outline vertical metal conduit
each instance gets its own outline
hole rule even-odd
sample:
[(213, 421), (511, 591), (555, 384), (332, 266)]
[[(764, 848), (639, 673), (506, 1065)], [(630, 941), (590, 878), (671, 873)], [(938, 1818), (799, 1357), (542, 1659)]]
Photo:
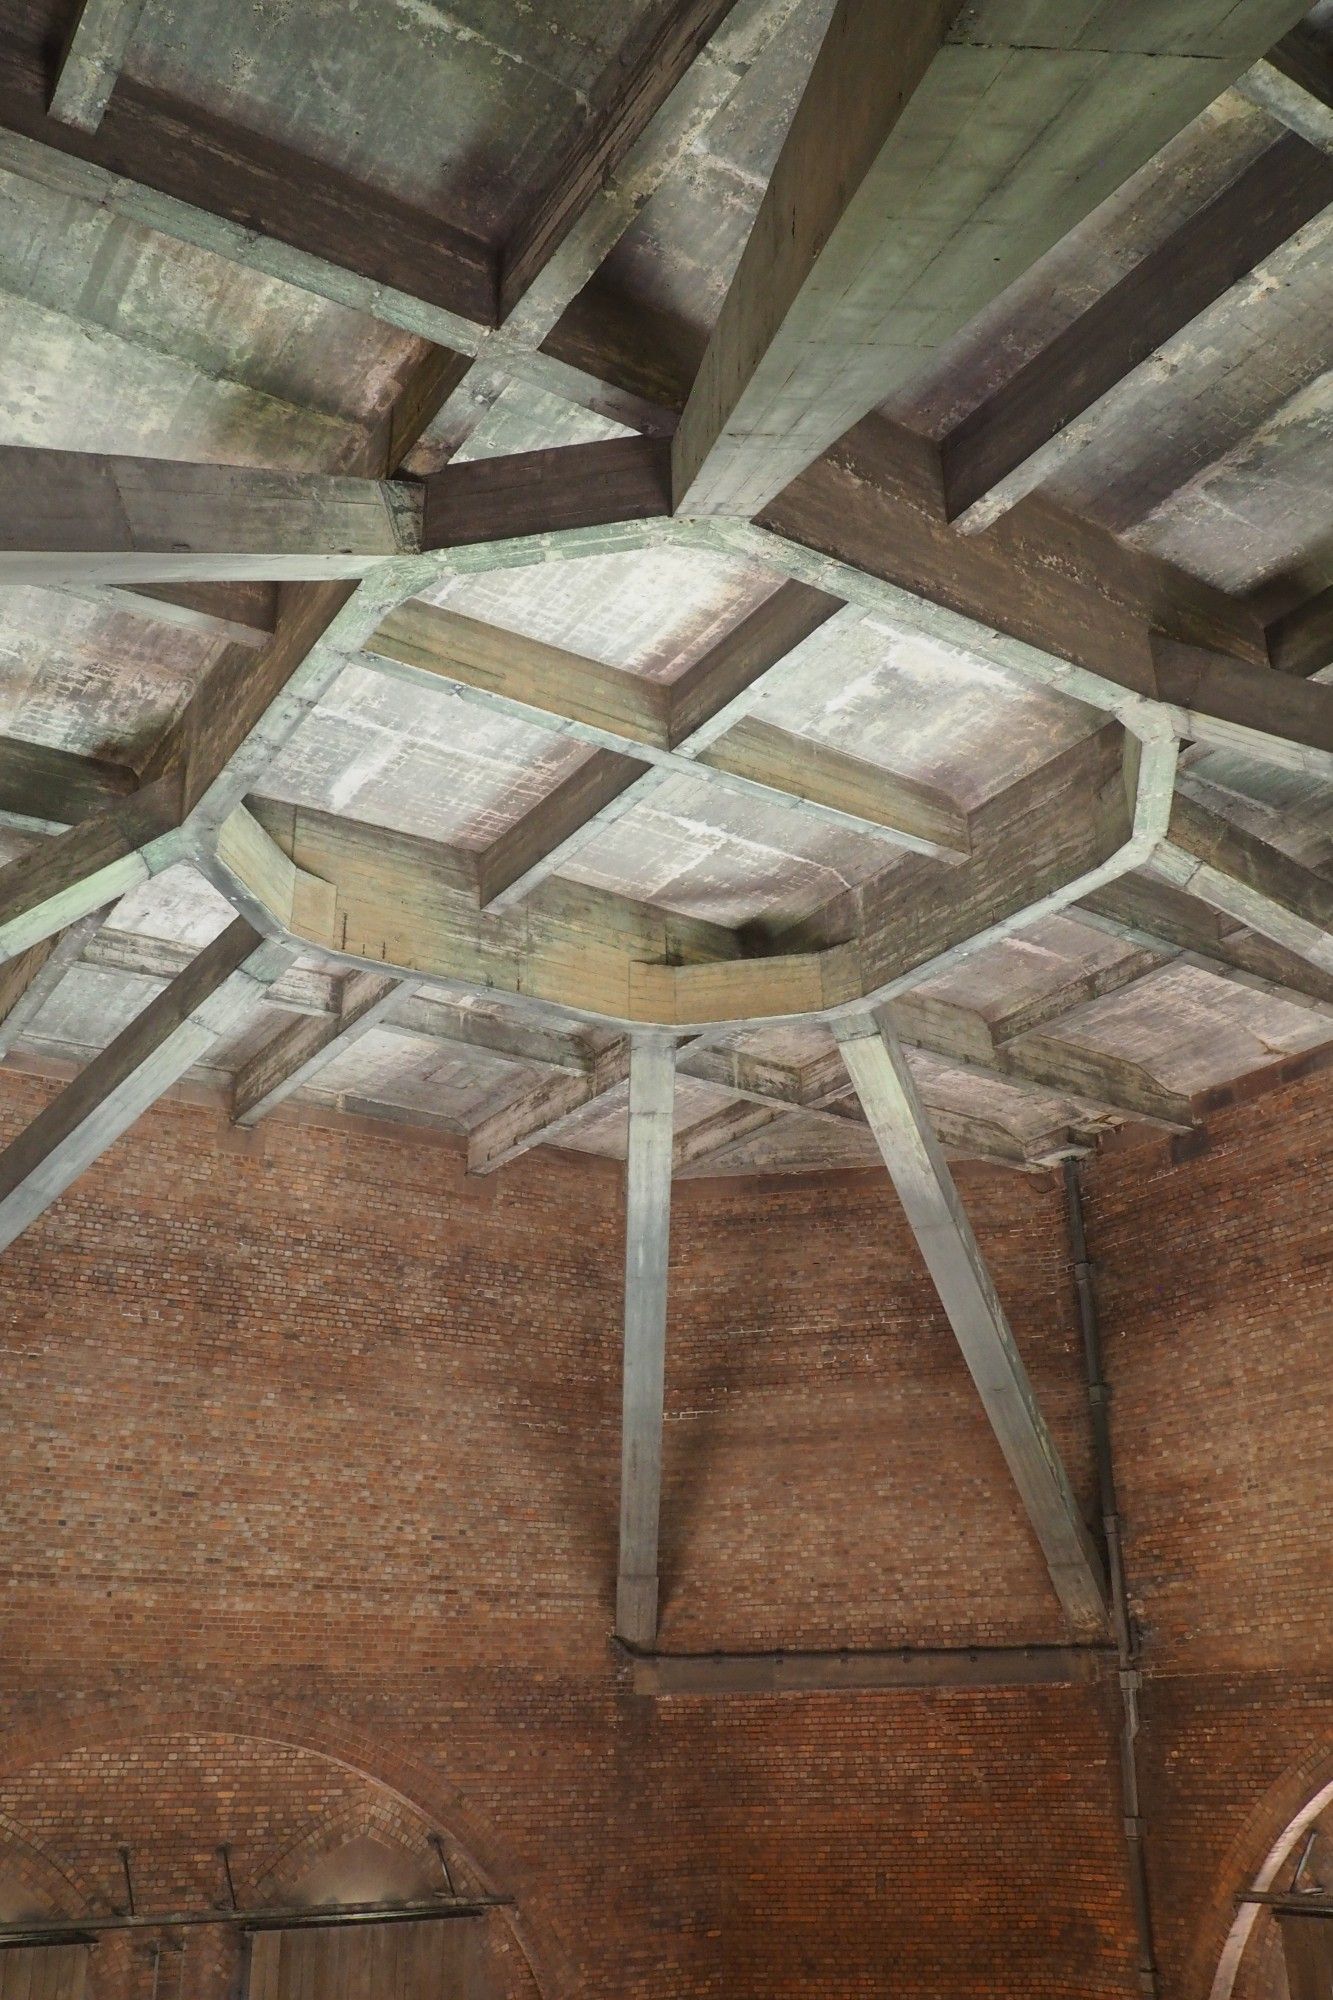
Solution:
[(1068, 1158), (1064, 1164), (1068, 1220), (1084, 1350), (1102, 1527), (1105, 1542), (1122, 1706), (1120, 1757), (1124, 1829), (1128, 1853), (1129, 1879), (1137, 1936), (1139, 1986), (1142, 1993), (1156, 2000), (1158, 1987), (1147, 1876), (1144, 1822), (1141, 1811), (1136, 1752), (1141, 1678), (1137, 1633), (1128, 1608), (1121, 1531), (1111, 1446), (1108, 1385), (1105, 1380), (1092, 1272), (1088, 1258), (1078, 1163)]

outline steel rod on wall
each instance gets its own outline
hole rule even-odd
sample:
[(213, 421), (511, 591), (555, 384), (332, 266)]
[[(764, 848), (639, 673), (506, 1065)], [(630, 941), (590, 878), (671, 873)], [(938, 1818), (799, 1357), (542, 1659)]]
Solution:
[(511, 1906), (512, 1899), (500, 1897), (474, 1897), (391, 1903), (357, 1903), (344, 1905), (207, 1909), (159, 1913), (131, 1912), (0, 1925), (0, 1949), (29, 1948), (49, 1944), (94, 1943), (102, 1933), (218, 1925), (251, 1931), (326, 1928), (363, 1924), (434, 1921), (475, 1917), (495, 1908)]

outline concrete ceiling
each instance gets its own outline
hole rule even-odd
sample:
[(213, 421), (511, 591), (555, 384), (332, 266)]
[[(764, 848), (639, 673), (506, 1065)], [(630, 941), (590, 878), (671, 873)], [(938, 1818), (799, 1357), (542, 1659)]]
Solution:
[[(16, 171), (0, 171), (0, 443), (328, 471), (362, 467), (393, 399), (427, 350), (419, 338)], [(655, 15), (647, 0), (594, 0), (545, 11), (500, 0), (408, 0), (316, 10), (265, 0), (148, 0), (124, 68), (128, 82), (295, 151), (495, 247), (517, 229), (572, 139), (596, 120), (618, 59)], [(1062, 507), (1234, 595), (1311, 596), (1333, 579), (1333, 223), (1313, 219), (1080, 417), (1042, 490)], [(1000, 667), (984, 645), (946, 644), (869, 613), (814, 633), (771, 678), (754, 713), (763, 721), (975, 809), (1100, 727), (1098, 713)], [(587, 761), (584, 745), (350, 663), (266, 772), (260, 794), (480, 853)], [(677, 776), (584, 843), (561, 871), (569, 880), (731, 929), (777, 935), (905, 862), (879, 839), (773, 802)], [(774, 0), (748, 9), (736, 92), (612, 248), (591, 290), (678, 329), (682, 354), (695, 359), (716, 318), (830, 11), (831, 0)], [(1266, 113), (1229, 91), (884, 404), (895, 421), (937, 439), (1281, 134)], [(0, 604), (0, 731), (140, 768), (221, 651), (222, 641), (97, 596), (14, 586)], [(672, 683), (782, 581), (758, 562), (671, 547), (452, 579), (431, 594), (448, 609), (659, 683)], [(1333, 1040), (1332, 1009), (1165, 960), (1061, 1019), (1061, 1040), (1127, 1062), (1189, 1096)], [(542, 1067), (393, 1026), (376, 1029), (338, 1055), (308, 1087), (324, 1103), (418, 1117), (464, 1134), (542, 1077)], [(1071, 915), (1046, 919), (920, 989), (989, 1023), (1128, 963), (1143, 950)], [(1325, 784), (1233, 752), (1191, 753), (1191, 779), (1230, 810), (1258, 813), (1276, 844), (1326, 873), (1333, 827)], [(1107, 1128), (1077, 1104), (916, 1053), (919, 1081), (940, 1118), (1009, 1138), (1017, 1160), (1046, 1134)], [(17, 1054), (81, 1055), (104, 1044), (165, 981), (91, 960), (73, 967), (25, 1031)], [(793, 1109), (687, 1169), (695, 1174), (865, 1166), (874, 1154), (866, 1129), (844, 1106), (840, 1115)], [(623, 434), (623, 427), (523, 380), (512, 381), (458, 454), (468, 460)], [(230, 908), (203, 875), (182, 863), (116, 907), (106, 934), (198, 946), (222, 928)], [(832, 1048), (827, 1029), (795, 1026), (730, 1038), (751, 1054), (797, 1070)], [(560, 1144), (613, 1156), (624, 1148), (624, 1093), (611, 1092), (560, 1133)], [(681, 1076), (676, 1114), (684, 1132), (735, 1100), (710, 1083)], [(246, 1035), (213, 1052), (214, 1082), (292, 1018), (265, 1006)], [(42, 834), (20, 824), (4, 835), (12, 853)]]

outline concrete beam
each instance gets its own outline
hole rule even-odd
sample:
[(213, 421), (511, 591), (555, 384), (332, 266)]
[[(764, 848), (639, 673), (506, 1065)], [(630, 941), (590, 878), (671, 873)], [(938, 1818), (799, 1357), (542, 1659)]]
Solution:
[(183, 847), (179, 830), (179, 781), (165, 777), (97, 813), (0, 868), (0, 963), (116, 900), (182, 855)]
[(571, 882), (542, 884), (522, 910), (496, 918), (478, 909), (475, 855), (308, 809), (253, 802), (264, 823), (236, 814), (213, 861), (230, 878), (227, 893), (264, 922), (262, 911), (344, 965), (523, 997), (620, 1028), (632, 1025), (687, 1031), (821, 1014), (902, 992), (984, 946), (1062, 908), (1146, 859), (1165, 827), (1173, 744), (1141, 745), (1112, 723), (988, 803), (981, 815), (986, 835), (971, 858), (948, 870), (946, 894), (922, 861), (879, 878), (871, 895), (856, 893), (835, 913), (841, 941), (828, 945), (818, 931), (784, 933), (781, 951), (746, 955), (732, 930)]
[[(395, 998), (382, 1018), (382, 1024), (398, 1032), (449, 1047), (474, 1050), (512, 1064), (586, 1075), (593, 1058), (584, 1040), (572, 1032), (533, 1021), (506, 1018), (414, 988), (410, 981), (397, 981)], [(60, 935), (63, 966), (81, 960), (96, 968), (152, 985), (165, 985), (189, 967), (197, 953), (182, 942), (117, 929), (104, 923), (102, 911), (87, 920), (77, 939), (72, 932)], [(295, 967), (282, 974), (265, 996), (272, 1007), (327, 1026), (336, 1024), (349, 977), (345, 972)], [(10, 994), (13, 1005), (0, 1030), (0, 1052), (25, 1033), (35, 1009), (26, 1005), (26, 994), (41, 983), (36, 965), (24, 954), (0, 968), (0, 993)], [(24, 1001), (12, 997), (23, 987)]]
[(468, 1173), (479, 1175), (495, 1171), (538, 1144), (556, 1144), (592, 1103), (623, 1085), (629, 1074), (629, 1046), (619, 1042), (593, 1060), (585, 1073), (548, 1076), (529, 1086), (474, 1127), (468, 1138)]
[(675, 1068), (674, 1046), (667, 1036), (645, 1035), (634, 1038), (630, 1059), (629, 1134), (626, 1189), (623, 1405), (619, 1551), (615, 1627), (619, 1639), (645, 1650), (655, 1642), (658, 1616), (658, 1542), (661, 1484)]
[(507, 243), (501, 256), (500, 321), (439, 397), (423, 440), (422, 460), (443, 463), (471, 436), (515, 375), (544, 391), (652, 436), (670, 434), (641, 400), (566, 366), (540, 350), (541, 343), (580, 294), (653, 193), (677, 169), (736, 90), (765, 39), (779, 34), (795, 0), (690, 0), (690, 4), (650, 19), (595, 92), (582, 131), (518, 233)]
[(630, 49), (623, 50), (588, 107), (578, 135), (547, 186), (529, 208), (514, 236), (506, 243), (501, 263), (500, 308), (502, 322), (521, 304), (551, 260), (568, 242), (590, 207), (645, 136), (660, 110), (730, 15), (735, 0), (687, 0), (685, 4), (651, 18)]
[(1157, 697), (1171, 706), (1177, 731), (1189, 739), (1325, 779), (1333, 778), (1333, 687), (1301, 675), (1246, 663), (1204, 648), (1152, 635), (1152, 648)]
[(463, 548), (494, 543), (514, 544), (576, 530), (665, 519), (670, 513), (669, 448), (659, 440), (634, 436), (585, 445), (568, 445), (452, 464), (425, 476), (421, 544), (423, 550)]
[(1073, 1495), (1057, 1449), (1039, 1409), (1021, 1356), (886, 1010), (836, 1022), (835, 1033), (874, 1134), (1042, 1550), (1059, 1600), (1074, 1630), (1082, 1636), (1102, 1636), (1106, 1616), (1106, 1587), (1102, 1562)]
[(169, 774), (183, 790), (182, 808), (205, 845), (261, 784), (264, 773), (316, 702), (330, 688), (390, 607), (427, 581), (424, 571), (412, 563), (387, 564), (361, 583), (340, 582), (283, 586), (276, 631), (262, 648), (227, 646), (149, 758), (143, 773), (145, 782)]
[(110, 910), (102, 909), (73, 923), (64, 931), (45, 938), (0, 966), (0, 1057), (5, 1056), (26, 1033), (60, 983), (69, 967), (78, 961), (92, 937), (102, 926)]
[(789, 1115), (788, 1108), (780, 1104), (762, 1105), (744, 1100), (724, 1105), (676, 1134), (673, 1144), (672, 1159), (672, 1176), (679, 1175), (741, 1143), (756, 1132)]
[(417, 507), (412, 492), (386, 482), (340, 476), (5, 446), (0, 448), (0, 582), (38, 585), (203, 580), (357, 577), (386, 560), (418, 551)]
[(1157, 244), (965, 414), (940, 441), (947, 515), (967, 532), (987, 528), (1021, 498), (1054, 476), (1081, 439), (1070, 439), (1069, 426), (1333, 201), (1333, 162), (1290, 135), (1284, 135)]
[(1038, 685), (1086, 700), (1109, 713), (1126, 713), (1125, 693), (1153, 697), (1156, 686), (1150, 639), (1154, 630), (1260, 667), (1268, 665), (1268, 647), (1258, 609), (1055, 505), (1045, 494), (1035, 494), (982, 535), (961, 535), (945, 518), (940, 452), (933, 442), (876, 413), (789, 487), (752, 528), (723, 522), (694, 525), (695, 538), (772, 564), (846, 596), (858, 608), (995, 660)]
[[(1234, 919), (1229, 921), (1197, 893), (1141, 872), (1133, 872), (1082, 897), (1069, 914), (1140, 949), (1161, 953), (1228, 983), (1241, 985), (1333, 1020), (1333, 976), (1294, 951)], [(1181, 874), (1188, 874), (1188, 863), (1182, 863)]]
[(1236, 82), (1241, 93), (1313, 147), (1333, 154), (1333, 60), (1327, 42), (1317, 29), (1298, 25)]
[(11, 822), (53, 829), (71, 827), (118, 800), (128, 798), (138, 786), (133, 770), (98, 757), (88, 757), (10, 736), (0, 737), (0, 816)]
[(586, 744), (598, 753), (518, 825), (499, 838), (478, 866), (482, 907), (500, 909), (524, 899), (595, 833), (674, 775), (742, 792), (931, 857), (962, 857), (971, 845), (966, 816), (938, 791), (863, 762), (745, 721), (745, 712), (790, 651), (837, 610), (838, 600), (793, 582), (746, 620), (685, 677), (680, 691), (420, 602), (402, 605), (365, 642), (368, 663), (419, 685), (449, 686), (475, 704)]
[[(967, 852), (967, 817), (932, 788), (906, 781), (866, 763), (745, 719), (748, 712), (798, 645), (842, 610), (840, 600), (788, 581), (681, 675), (643, 693), (651, 704), (646, 725), (670, 761), (646, 766), (621, 750), (601, 749), (486, 851), (479, 865), (482, 907), (508, 908), (567, 864), (599, 831), (648, 798), (668, 779), (680, 760), (689, 760), (700, 779), (725, 785), (729, 779), (790, 806), (798, 802), (863, 823), (879, 837), (890, 820), (906, 846), (933, 852)], [(610, 673), (589, 663), (588, 693), (580, 700), (579, 675), (566, 669), (565, 692), (586, 715), (594, 712), (592, 694)], [(634, 690), (627, 690), (626, 708), (634, 702)]]
[(80, 0), (63, 52), (49, 107), (52, 118), (90, 133), (97, 131), (131, 44), (142, 10), (144, 0)]
[(1075, 975), (1051, 991), (1014, 1006), (989, 1023), (992, 1043), (999, 1048), (1034, 1031), (1055, 1026), (1067, 1031), (1087, 1009), (1094, 1008), (1099, 1001), (1145, 979), (1170, 962), (1172, 954), (1137, 948), (1111, 964)]
[(222, 583), (197, 582), (172, 585), (122, 585), (68, 584), (60, 586), (63, 594), (157, 623), (166, 624), (258, 649), (270, 641), (277, 624), (279, 585), (251, 580), (241, 580)]
[(174, 1083), (217, 1042), (241, 1027), (267, 988), (296, 955), (294, 946), (262, 938), (238, 918), (90, 1064), (0, 1155), (0, 1248), (5, 1248)]
[(344, 980), (336, 1016), (294, 1022), (280, 1030), (238, 1070), (233, 1087), (233, 1123), (252, 1127), (271, 1110), (309, 1082), (336, 1057), (386, 1019), (398, 1001), (413, 992), (410, 983), (366, 973), (353, 973)]
[(1333, 973), (1333, 883), (1231, 821), (1190, 799), (1178, 796), (1173, 803), (1167, 839), (1153, 858), (1152, 869), (1163, 878), (1250, 927), (1288, 951), (1305, 958), (1324, 973)]
[(905, 1647), (891, 1650), (787, 1651), (775, 1653), (650, 1654), (630, 1662), (634, 1693), (653, 1697), (746, 1697), (874, 1689), (967, 1688), (1000, 1689), (1089, 1683), (1105, 1674), (1115, 1658), (1107, 1647), (1061, 1645), (1010, 1647), (984, 1645), (957, 1649)]
[[(675, 441), (674, 486), (679, 511), (753, 516), (1181, 129), (1300, 17), (1302, 0), (1228, 6), (1225, 0), (1180, 0), (1151, 19), (1110, 4), (1072, 9), (1058, 0), (1013, 9), (1005, 0), (935, 0), (915, 8), (888, 34), (879, 0), (839, 0), (691, 391)], [(960, 154), (960, 133), (985, 131), (987, 145)]]
[[(897, 1040), (952, 1069), (1038, 1096), (1059, 1096), (1092, 1118), (1143, 1122), (1174, 1133), (1193, 1129), (1189, 1098), (1162, 1085), (1134, 1061), (1067, 1042), (1040, 1031), (1035, 1023), (1020, 1024), (1018, 1033), (999, 1041), (984, 1016), (970, 1008), (908, 993), (885, 1006)], [(804, 1071), (805, 1102), (827, 1102), (829, 1090), (840, 1094), (843, 1082), (838, 1051), (834, 1050)]]
[(174, 101), (123, 76), (94, 132), (59, 122), (48, 113), (51, 59), (46, 18), (35, 10), (13, 21), (0, 56), (0, 153), (6, 166), (117, 214), (449, 347), (473, 349), (496, 318), (498, 275), (492, 248), (427, 209), (416, 209), (350, 175), (200, 106)]

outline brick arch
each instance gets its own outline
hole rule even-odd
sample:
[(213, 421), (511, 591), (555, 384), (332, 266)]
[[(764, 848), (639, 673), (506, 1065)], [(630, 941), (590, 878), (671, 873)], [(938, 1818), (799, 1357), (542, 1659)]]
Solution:
[[(52, 1917), (79, 1916), (95, 1910), (101, 1901), (96, 1885), (66, 1863), (56, 1859), (20, 1822), (7, 1813), (0, 1813), (0, 1878), (17, 1883), (43, 1915)], [(86, 1975), (85, 2000), (95, 2000), (107, 1968), (90, 1958)], [(114, 1957), (123, 1962), (125, 1945), (118, 1939), (113, 1949)]]
[[(98, 1900), (96, 1887), (82, 1878), (78, 1872), (59, 1862), (18, 1822), (5, 1813), (0, 1813), (0, 1877), (14, 1880), (31, 1893), (49, 1915), (76, 1914), (92, 1909)], [(74, 1912), (67, 1909), (71, 1902), (78, 1906)]]
[[(368, 1836), (426, 1863), (438, 1874), (438, 1862), (426, 1836), (434, 1830), (426, 1816), (378, 1785), (371, 1797), (350, 1800), (324, 1814), (284, 1851), (271, 1856), (245, 1879), (256, 1895), (275, 1901), (288, 1900), (296, 1891), (303, 1876), (313, 1867), (361, 1836)], [(467, 1856), (457, 1849), (460, 1871), (467, 1868)], [(454, 1853), (450, 1851), (451, 1872), (453, 1868)]]
[[(428, 1837), (434, 1829), (427, 1817), (381, 1787), (368, 1788), (368, 1795), (349, 1799), (325, 1813), (295, 1841), (249, 1876), (259, 1900), (277, 1902), (304, 1900), (303, 1885), (311, 1870), (369, 1839), (379, 1851), (403, 1855), (438, 1878), (437, 1888), (444, 1889), (438, 1859)], [(487, 1990), (497, 2000), (532, 2000), (539, 1994), (534, 1971), (503, 1911), (496, 1910), (483, 1919), (472, 1945), (487, 1968)], [(465, 1858), (456, 1848), (449, 1853), (451, 1874), (463, 1894), (473, 1886)]]
[[(1208, 2000), (1230, 2000), (1241, 1962), (1262, 1906), (1233, 1904), (1240, 1886), (1269, 1890), (1312, 1822), (1333, 1805), (1333, 1746), (1325, 1744), (1310, 1754), (1275, 1783), (1251, 1811), (1230, 1849), (1199, 1930), (1208, 1955), (1189, 1982), (1190, 1991), (1207, 1992)], [(1213, 1969), (1211, 1985), (1206, 1984), (1210, 1965)]]
[[(324, 1759), (381, 1790), (441, 1833), (452, 1856), (456, 1851), (469, 1876), (482, 1892), (522, 1897), (530, 1878), (518, 1862), (509, 1857), (465, 1797), (403, 1744), (365, 1734), (343, 1718), (285, 1703), (262, 1705), (225, 1694), (211, 1693), (170, 1699), (133, 1694), (82, 1699), (0, 1735), (0, 1776), (14, 1775), (73, 1752), (203, 1733), (287, 1747)], [(499, 1912), (541, 2000), (565, 2000), (577, 1990), (567, 1950), (547, 1929), (538, 1941), (517, 1908)]]

